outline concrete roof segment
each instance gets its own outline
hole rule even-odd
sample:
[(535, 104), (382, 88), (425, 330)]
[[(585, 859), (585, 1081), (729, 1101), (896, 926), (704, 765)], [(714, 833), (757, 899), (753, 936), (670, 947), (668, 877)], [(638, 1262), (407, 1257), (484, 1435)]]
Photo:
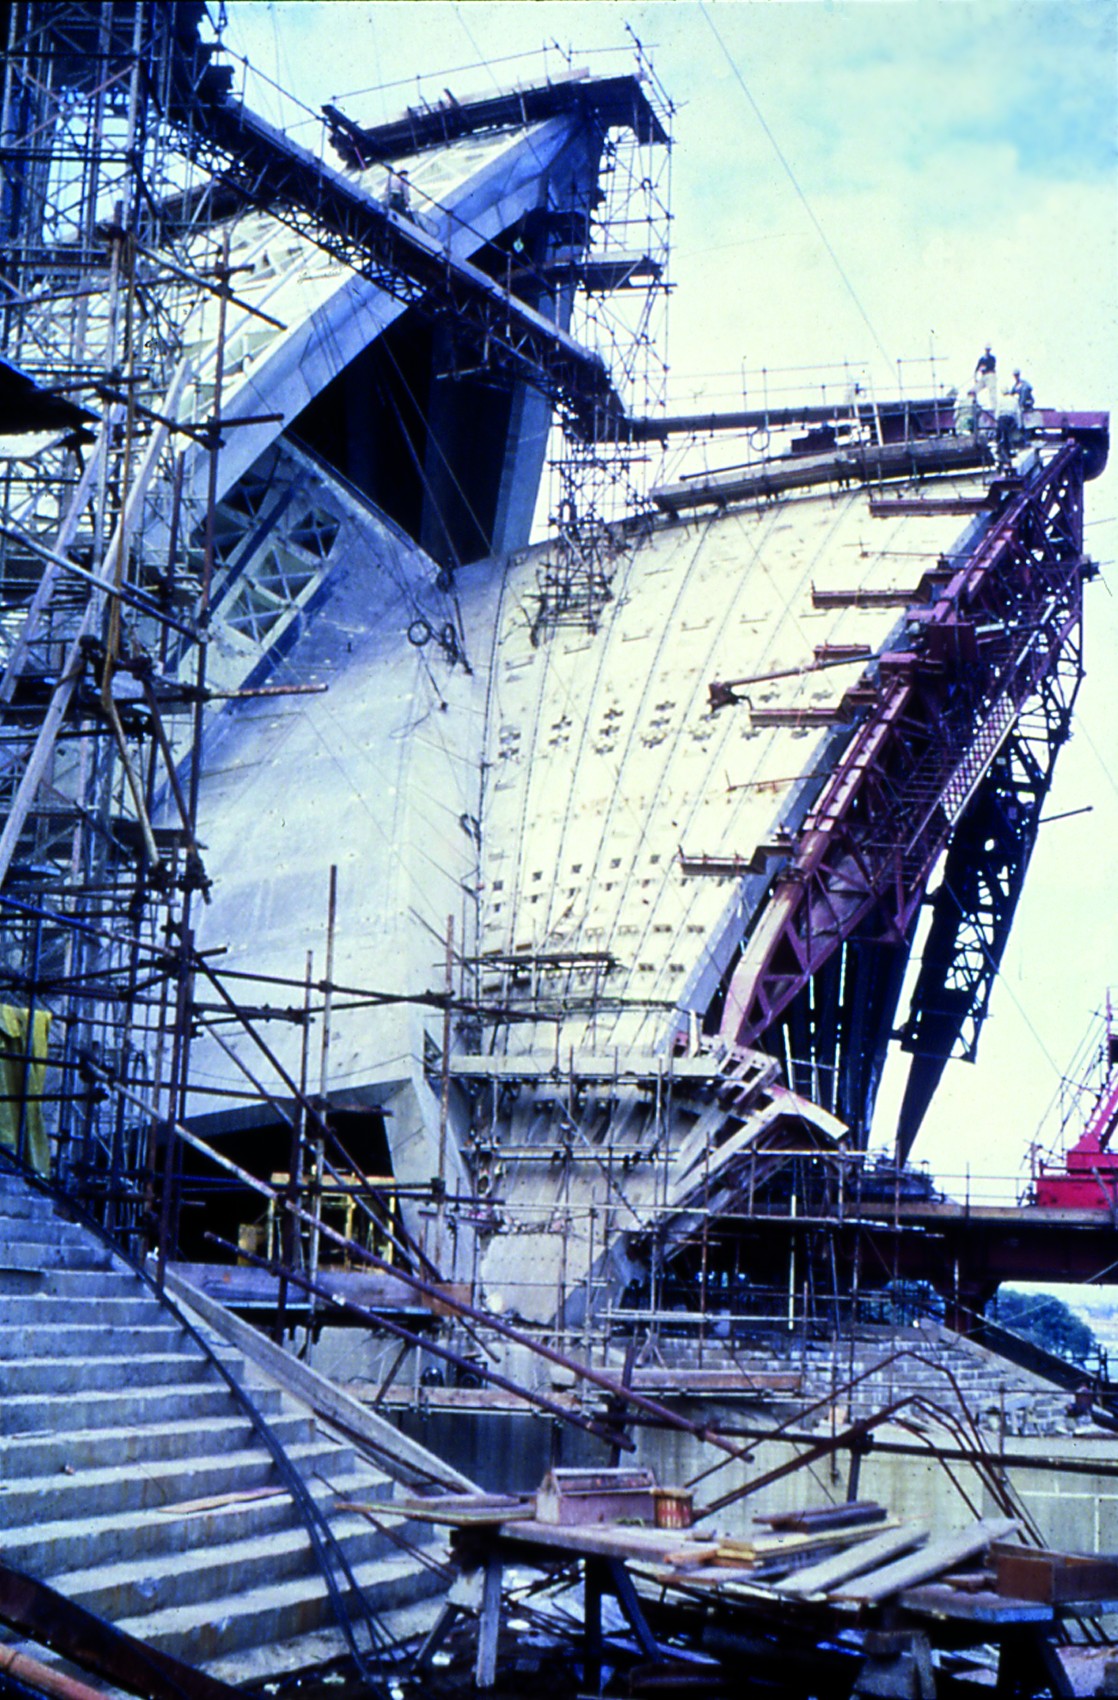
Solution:
[[(417, 620), (437, 634), (452, 611), (430, 560), (400, 532), (323, 474), (313, 490), (316, 507), (338, 527), (317, 604), (297, 626), (271, 677), (277, 685), (328, 685), (325, 694), (264, 698), (226, 706), (208, 739), (199, 828), (215, 883), (214, 900), (199, 917), (199, 942), (228, 947), (221, 965), (301, 977), (308, 950), (324, 963), (328, 868), (340, 870), (335, 977), (342, 984), (407, 995), (441, 983), (447, 914), (461, 915), (462, 881), (472, 874), (477, 847), (460, 821), (476, 813), (476, 751), (480, 744), (485, 695), (478, 678), (448, 664), (436, 641), (417, 647), (406, 635)], [(412, 1008), (394, 1005), (339, 1014), (332, 1052), (331, 1084), (342, 1091), (422, 1068), (422, 1024)], [(202, 1087), (230, 1078), (230, 1063), (203, 1042), (194, 1052), (194, 1076)], [(269, 1038), (290, 1068), (297, 1062), (298, 1033), (280, 1028)]]
[[(248, 702), (223, 712), (202, 788), (200, 826), (216, 896), (199, 921), (200, 946), (227, 945), (222, 964), (300, 978), (308, 950), (323, 972), (328, 865), (340, 869), (335, 981), (406, 998), (443, 988), (447, 916), (453, 916), (457, 949), (480, 963), (475, 988), (482, 1002), (540, 1017), (499, 1029), (501, 1052), (539, 1070), (575, 1051), (654, 1056), (693, 1009), (702, 1014), (769, 876), (686, 877), (677, 852), (749, 859), (803, 812), (850, 728), (755, 724), (757, 710), (832, 708), (865, 665), (758, 681), (740, 705), (710, 714), (710, 680), (765, 675), (810, 664), (820, 644), (888, 645), (899, 622), (896, 607), (816, 608), (812, 591), (909, 589), (967, 525), (948, 513), (871, 517), (866, 491), (819, 495), (656, 528), (624, 557), (596, 632), (565, 628), (532, 642), (540, 549), (523, 552), (499, 576), (488, 562), (463, 571), (456, 584), (470, 675), (432, 641), (408, 642), (417, 618), (437, 635), (451, 609), (431, 561), (369, 506), (311, 462), (300, 468), (317, 510), (339, 526), (315, 605), (275, 664), (275, 683), (327, 683), (326, 694)], [(441, 1013), (412, 1003), (341, 1008), (333, 1018), (329, 1089), (352, 1097), (409, 1078), (424, 1097), (425, 1033), (441, 1044)], [(230, 1061), (202, 1038), (191, 1056), (199, 1087), (235, 1083)], [(275, 1023), (266, 1035), (294, 1073), (299, 1030)], [(594, 964), (527, 967), (529, 958), (563, 952), (596, 956)], [(525, 1170), (526, 1199), (545, 1212), (550, 1188)], [(595, 988), (602, 998), (597, 1014), (578, 1008)], [(576, 1006), (555, 1024), (558, 998)], [(637, 1113), (633, 1137), (645, 1138), (646, 1119)]]
[[(235, 305), (228, 309), (221, 416), (229, 424), (219, 462), (218, 495), (225, 493), (318, 393), (405, 310), (404, 305), (266, 213), (249, 213), (232, 224), (231, 265), (249, 269), (235, 273), (235, 292), (247, 304), (282, 322), (281, 330)], [(467, 259), (547, 197), (549, 174), (578, 133), (574, 119), (555, 118), (513, 134), (463, 141), (417, 159), (411, 175), (413, 203), (428, 233), (459, 259)], [(184, 334), (184, 351), (194, 366), (195, 378), (186, 413), (198, 423), (204, 422), (212, 408), (219, 315), (218, 299), (208, 294), (199, 301)], [(187, 447), (184, 495), (199, 513), (208, 487), (209, 455), (199, 444)], [(387, 172), (372, 166), (355, 179), (379, 202), (383, 197)], [(259, 421), (240, 428), (234, 421), (251, 418)]]
[[(495, 656), (487, 747), (480, 954), (499, 957), (481, 989), (523, 1002), (503, 959), (521, 956), (525, 983), (532, 957), (561, 951), (606, 953), (616, 966), (548, 978), (552, 992), (605, 994), (601, 1013), (564, 1020), (559, 1050), (656, 1049), (677, 1025), (676, 1005), (701, 1009), (712, 988), (706, 969), (727, 923), (739, 941), (743, 920), (740, 877), (684, 876), (678, 855), (750, 859), (776, 836), (791, 803), (812, 793), (803, 782), (830, 769), (829, 743), (845, 735), (808, 724), (762, 725), (766, 710), (803, 714), (834, 709), (866, 665), (765, 679), (813, 663), (817, 646), (852, 644), (879, 650), (898, 624), (898, 608), (816, 608), (812, 591), (909, 589), (961, 532), (958, 515), (871, 518), (867, 493), (849, 492), (739, 510), (689, 525), (660, 528), (625, 560), (596, 634), (566, 628), (539, 645), (532, 642), (531, 618), (540, 550), (509, 571)], [(711, 713), (707, 689), (712, 679), (759, 677), (738, 706)], [(509, 1029), (510, 1053), (542, 1042), (531, 1027)]]

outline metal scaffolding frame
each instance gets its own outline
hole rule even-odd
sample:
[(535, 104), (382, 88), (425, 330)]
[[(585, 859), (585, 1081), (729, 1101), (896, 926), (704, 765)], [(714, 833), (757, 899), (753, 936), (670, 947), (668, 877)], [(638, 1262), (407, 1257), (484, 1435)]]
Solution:
[[(752, 1048), (784, 1022), (789, 1058), (801, 1051), (795, 1003), (812, 981), (817, 1034), (827, 965), (841, 961), (830, 1019), (849, 1064), (832, 1102), (844, 1115), (873, 1099), (875, 1051), (848, 1022), (850, 995), (877, 1038), (892, 1021), (899, 988), (871, 951), (907, 939), (934, 865), (953, 837), (933, 929), (937, 982), (920, 986), (907, 1032), (918, 1050), (944, 987), (953, 990), (952, 1039), (973, 1050), (1080, 673), (1083, 449), (1072, 439), (1023, 479), (999, 486), (997, 516), (970, 557), (927, 576), (907, 651), (883, 657), (874, 698), (801, 836), (725, 1001), (724, 1049), (702, 1081), (647, 1070), (636, 1106), (620, 1079), (587, 1085), (571, 1059), (549, 1061), (551, 1141), (516, 1143), (499, 1068), (463, 1089), (452, 1053), (452, 1025), (502, 1024), (525, 1013), (455, 993), (456, 970), (471, 970), (447, 939), (447, 989), (410, 998), (444, 1015), (444, 1045), (430, 1056), (446, 1140), (451, 1081), (468, 1099), (472, 1193), (454, 1191), (445, 1171), (406, 1195), (436, 1226), (429, 1244), (400, 1225), (395, 1208), (406, 1192), (362, 1171), (307, 1080), (316, 1039), (326, 1055), (332, 1011), (381, 994), (337, 983), (332, 974), (333, 894), (326, 926), (326, 974), (295, 980), (224, 976), (195, 947), (193, 916), (208, 887), (195, 832), (215, 559), (216, 473), (199, 522), (181, 511), (185, 443), (216, 454), (221, 442), (224, 315), (236, 300), (228, 246), (214, 229), (231, 203), (259, 206), (407, 304), (447, 320), (497, 377), (538, 386), (562, 411), (554, 504), (557, 540), (540, 578), (537, 636), (565, 623), (593, 627), (651, 503), (643, 473), (667, 379), (660, 325), (668, 304), (670, 105), (641, 55), (642, 120), (598, 112), (606, 197), (549, 247), (544, 280), (574, 301), (567, 330), (478, 267), (452, 260), (423, 233), (233, 102), (197, 35), (203, 7), (22, 2), (11, 7), (0, 124), (0, 353), (43, 400), (73, 407), (23, 457), (5, 461), (0, 492), (0, 890), (2, 990), (17, 1076), (2, 1101), (18, 1155), (33, 1156), (39, 1116), (52, 1119), (58, 1177), (134, 1250), (174, 1255), (186, 1150), (265, 1201), (286, 1228), (277, 1267), (274, 1327), (282, 1336), (296, 1313), (311, 1335), (327, 1307), (313, 1278), (323, 1242), (423, 1287), (469, 1374), (489, 1321), (447, 1286), (442, 1252), (456, 1237), (537, 1224), (500, 1220), (501, 1164), (547, 1165), (562, 1175), (545, 1227), (565, 1243), (577, 1217), (590, 1241), (578, 1303), (561, 1261), (547, 1336), (589, 1359), (649, 1320), (610, 1294), (610, 1259), (633, 1217), (626, 1177), (650, 1168), (648, 1313), (659, 1317), (674, 1258), (697, 1257), (699, 1351), (725, 1301), (739, 1208), (770, 1221), (796, 1199), (817, 1194), (823, 1226), (843, 1200), (825, 1154), (787, 1147), (728, 1163), (771, 1062)], [(242, 1094), (288, 1132), (287, 1177), (277, 1186), (238, 1167), (184, 1123), (192, 1038), (233, 1022), (254, 1047)], [(219, 320), (213, 378), (188, 414), (184, 327), (198, 303), (217, 296)], [(802, 1328), (839, 1316), (838, 1290), (808, 1290), (826, 1259), (796, 1265), (794, 1249), (779, 1312)], [(681, 1106), (704, 1131), (703, 1159), (685, 1206), (670, 1196), (668, 1125)], [(956, 866), (996, 809), (1007, 837), (972, 891)], [(324, 1192), (353, 1198), (363, 1232), (338, 1236), (322, 1221)], [(605, 1000), (606, 961), (533, 962), (536, 975), (575, 970), (590, 978), (587, 1001)], [(261, 1032), (273, 1020), (300, 1030), (302, 1068), (292, 1074)], [(882, 413), (900, 464), (922, 403)], [(593, 1170), (600, 1198), (576, 1197), (573, 1176)], [(173, 825), (155, 824), (165, 794)]]
[(586, 208), (583, 229), (571, 232), (574, 242), (557, 252), (552, 264), (557, 279), (574, 284), (570, 331), (580, 344), (601, 350), (624, 405), (618, 411), (600, 410), (590, 432), (576, 418), (563, 417), (552, 459), (551, 512), (552, 543), (537, 572), (539, 603), (533, 628), (538, 638), (563, 625), (594, 631), (639, 530), (639, 521), (652, 511), (648, 496), (651, 456), (629, 427), (631, 418), (662, 414), (667, 392), (667, 325), (671, 221), (672, 105), (635, 37), (639, 85), (652, 121), (604, 131), (597, 203)]
[[(47, 391), (94, 409), (90, 426), (26, 444), (26, 454), (6, 462), (0, 505), (0, 593), (3, 609), (3, 834), (0, 838), (5, 992), (35, 1052), (36, 1014), (49, 1016), (53, 1031), (46, 1099), (54, 1112), (58, 1175), (103, 1203), (104, 1224), (127, 1233), (139, 1223), (153, 1155), (152, 1127), (180, 1104), (189, 1028), (171, 1018), (187, 994), (175, 953), (190, 933), (190, 907), (205, 880), (174, 753), (173, 715), (191, 711), (188, 685), (171, 697), (163, 687), (170, 643), (179, 640), (200, 659), (205, 597), (177, 536), (177, 470), (188, 435), (217, 449), (217, 396), (208, 423), (186, 414), (182, 337), (192, 306), (208, 292), (228, 293), (217, 248), (206, 244), (204, 214), (185, 224), (179, 212), (196, 179), (165, 119), (183, 65), (202, 71), (209, 56), (194, 34), (203, 8), (38, 3), (10, 6), (0, 140), (5, 173), (0, 222), (0, 350)], [(137, 1119), (97, 1085), (102, 1072), (143, 1092), (154, 1114)], [(179, 802), (178, 820), (167, 827), (153, 825), (157, 790), (169, 786)], [(26, 1132), (27, 1109), (20, 1107), (18, 1144)]]
[(732, 1046), (757, 1044), (844, 942), (856, 935), (904, 943), (933, 869), (1014, 728), (1053, 677), (1078, 676), (1083, 582), (1094, 570), (1083, 554), (1082, 521), (1083, 450), (1070, 440), (1049, 459), (995, 491), (999, 509), (972, 552), (925, 575), (909, 610), (906, 648), (882, 656), (868, 709), (803, 826), (727, 989), (721, 1024), (723, 1039)]

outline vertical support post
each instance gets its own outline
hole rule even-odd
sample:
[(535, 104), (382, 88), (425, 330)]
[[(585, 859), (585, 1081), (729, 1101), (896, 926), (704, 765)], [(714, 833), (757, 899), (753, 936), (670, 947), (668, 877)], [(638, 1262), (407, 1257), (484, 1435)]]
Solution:
[(584, 1328), (584, 1348), (588, 1365), (592, 1360), (592, 1338), (593, 1272), (595, 1249), (595, 1207), (591, 1204), (588, 1210), (588, 1244), (585, 1301)]
[(797, 1218), (797, 1196), (793, 1191), (790, 1203), (789, 1268), (787, 1298), (787, 1329), (790, 1334), (794, 1331), (795, 1321), (796, 1253), (795, 1226)]
[(215, 354), (214, 383), (210, 418), (208, 422), (209, 458), (202, 578), (198, 617), (198, 626), (202, 641), (197, 645), (196, 694), (193, 722), (189, 795), (190, 819), (196, 821), (203, 755), (204, 713), (207, 655), (206, 635), (210, 616), (210, 604), (215, 556), (215, 516), (221, 443), (220, 431), (224, 376), (224, 348), (231, 275), (230, 264), (231, 234), (226, 228), (218, 272), (218, 325)]
[(286, 1206), (281, 1224), (281, 1239), (282, 1253), (278, 1283), (276, 1316), (272, 1337), (277, 1345), (282, 1345), (286, 1329), (286, 1310), (288, 1294), (288, 1270), (295, 1270), (300, 1247), (299, 1232), (295, 1210), (299, 1206), (302, 1183), (302, 1156), (306, 1130), (307, 1088), (313, 953), (308, 952), (305, 961), (304, 998), (301, 1040), (299, 1089), (292, 1119), (287, 1181), (285, 1189)]
[(706, 1330), (707, 1290), (709, 1243), (710, 1201), (710, 1169), (711, 1139), (708, 1132), (704, 1152), (704, 1175), (703, 1220), (701, 1244), (700, 1315), (697, 1362), (699, 1368), (703, 1368)]
[(175, 1126), (180, 1117), (180, 1099), (185, 1079), (185, 1063), (192, 996), (193, 933), (188, 925), (183, 927), (180, 944), (175, 1015), (175, 1025), (170, 1074), (167, 1089), (167, 1115), (164, 1124), (165, 1147), (156, 1276), (157, 1287), (162, 1291), (166, 1263), (172, 1250), (172, 1240), (177, 1240), (177, 1194), (180, 1153)]
[[(337, 864), (331, 864), (329, 871), (323, 1015), (320, 1062), (319, 1093), (321, 1118), (325, 1120), (327, 1113), (333, 992), (334, 960), (337, 908)], [(325, 1141), (323, 1129), (320, 1124), (314, 1134), (312, 1164), (310, 1212), (314, 1219), (309, 1248), (309, 1276), (312, 1286), (308, 1294), (308, 1318), (305, 1345), (305, 1359), (309, 1366), (313, 1358), (316, 1299), (313, 1283), (317, 1281), (320, 1258), (320, 1227), (322, 1215), (322, 1193)]]
[(847, 1503), (853, 1503), (857, 1501), (859, 1492), (861, 1466), (864, 1448), (862, 1444), (855, 1443), (852, 1447), (846, 1497)]
[(602, 1678), (602, 1634), (601, 1611), (605, 1565), (603, 1560), (586, 1557), (584, 1561), (584, 1656), (583, 1685), (586, 1692), (595, 1695), (600, 1694)]
[(486, 1558), (484, 1572), (483, 1593), (480, 1617), (475, 1682), (478, 1689), (492, 1689), (496, 1681), (499, 1640), (502, 1572), (502, 1560), (495, 1553)]
[(452, 1037), (452, 1015), (454, 948), (454, 919), (451, 913), (447, 918), (444, 1016), (442, 1036), (442, 1073), (440, 1103), (438, 1147), (437, 1192), (435, 1223), (434, 1264), (440, 1271), (443, 1267), (445, 1218), (445, 1203), (447, 1179), (447, 1144), (449, 1121), (450, 1072), (450, 1052)]
[(26, 1035), (24, 1043), (16, 1145), (17, 1158), (21, 1163), (26, 1161), (28, 1137), (28, 1097), (35, 1054), (34, 1040), (37, 984), (41, 954), (42, 915), (37, 913), (34, 926), (31, 969), (26, 1016)]

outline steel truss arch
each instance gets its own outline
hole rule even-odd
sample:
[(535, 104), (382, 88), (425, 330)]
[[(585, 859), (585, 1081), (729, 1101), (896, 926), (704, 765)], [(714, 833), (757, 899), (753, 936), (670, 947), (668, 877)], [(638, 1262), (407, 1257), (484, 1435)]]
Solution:
[(720, 1038), (732, 1047), (756, 1046), (844, 942), (856, 937), (904, 948), (933, 870), (1010, 739), (1016, 748), (1026, 736), (1023, 719), (1060, 701), (1070, 716), (1071, 697), (1054, 681), (1079, 682), (1082, 584), (1094, 569), (1082, 558), (1083, 453), (1069, 441), (1046, 463), (995, 488), (998, 510), (972, 552), (955, 571), (941, 566), (924, 576), (908, 616), (905, 648), (880, 655), (875, 698), (803, 827), (746, 939), (726, 992)]

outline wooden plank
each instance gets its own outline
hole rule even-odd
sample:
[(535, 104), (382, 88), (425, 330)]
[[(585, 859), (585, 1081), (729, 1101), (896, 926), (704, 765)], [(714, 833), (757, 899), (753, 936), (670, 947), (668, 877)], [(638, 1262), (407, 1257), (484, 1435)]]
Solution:
[(501, 1602), (502, 1560), (493, 1554), (485, 1562), (483, 1597), (480, 1615), (475, 1680), (475, 1686), (480, 1690), (490, 1689), (496, 1684)]
[(1051, 1621), (1054, 1615), (1052, 1607), (1042, 1602), (1011, 1598), (987, 1590), (975, 1593), (963, 1593), (944, 1584), (929, 1584), (902, 1591), (900, 1602), (905, 1609), (925, 1615), (958, 1621), (998, 1624)]
[(717, 1544), (707, 1544), (693, 1543), (665, 1554), (662, 1562), (674, 1569), (679, 1570), (714, 1564), (719, 1550)]
[(770, 1584), (757, 1581), (752, 1567), (734, 1567), (724, 1564), (707, 1563), (682, 1574), (676, 1573), (676, 1580), (679, 1586), (691, 1587), (695, 1585), (720, 1591), (727, 1585), (749, 1585), (757, 1597), (771, 1600), (772, 1594)]
[(467, 1495), (449, 1506), (436, 1499), (396, 1499), (387, 1502), (367, 1504), (347, 1501), (338, 1502), (334, 1508), (340, 1512), (353, 1512), (375, 1517), (398, 1516), (453, 1528), (484, 1527), (499, 1527), (506, 1523), (530, 1519), (534, 1513), (531, 1503), (509, 1501), (495, 1505), (486, 1505), (484, 1496), (480, 1496), (477, 1505), (471, 1504)]
[(804, 1379), (799, 1372), (781, 1371), (752, 1371), (745, 1369), (682, 1369), (651, 1367), (636, 1371), (632, 1385), (640, 1391), (689, 1392), (729, 1392), (746, 1395), (751, 1392), (799, 1392)]
[[(850, 1528), (821, 1529), (816, 1532), (758, 1536), (752, 1544), (757, 1561), (767, 1561), (788, 1556), (797, 1557), (827, 1547), (835, 1548), (844, 1547), (861, 1540), (865, 1532), (864, 1528), (855, 1526)], [(896, 1518), (874, 1525), (874, 1532), (879, 1533), (894, 1529), (899, 1525)], [(738, 1543), (728, 1543), (735, 1549)]]
[(933, 1543), (917, 1554), (900, 1559), (863, 1577), (856, 1585), (843, 1587), (838, 1597), (869, 1604), (918, 1585), (960, 1564), (986, 1550), (992, 1542), (1015, 1532), (1019, 1526), (1016, 1520), (1003, 1518), (978, 1521), (962, 1532)]
[(467, 1494), (454, 1494), (399, 1498), (394, 1503), (409, 1510), (422, 1509), (432, 1513), (446, 1512), (452, 1515), (461, 1512), (473, 1513), (498, 1512), (510, 1517), (531, 1514), (532, 1496), (479, 1493), (475, 1495)]
[(887, 1516), (886, 1508), (872, 1501), (856, 1501), (843, 1504), (837, 1504), (799, 1510), (757, 1515), (755, 1522), (767, 1524), (772, 1530), (781, 1531), (811, 1533), (819, 1530), (852, 1527), (863, 1524), (884, 1522)]
[(877, 1533), (842, 1552), (824, 1559), (775, 1584), (775, 1592), (802, 1597), (815, 1593), (823, 1593), (841, 1583), (880, 1567), (926, 1542), (929, 1532), (927, 1525), (913, 1524)]
[(225, 1507), (279, 1496), (286, 1493), (287, 1489), (280, 1487), (261, 1487), (253, 1489), (236, 1490), (184, 1502), (160, 1505), (155, 1508), (162, 1514), (179, 1516), (195, 1514)]
[(482, 1492), (478, 1485), (417, 1442), (402, 1434), (392, 1423), (348, 1395), (321, 1374), (302, 1363), (173, 1270), (169, 1265), (165, 1272), (166, 1291), (241, 1352), (295, 1398), (343, 1429), (356, 1441), (369, 1447), (383, 1464), (398, 1471), (405, 1480), (431, 1482), (469, 1493)]
[(513, 1521), (500, 1529), (502, 1542), (510, 1541), (555, 1549), (566, 1553), (635, 1560), (658, 1564), (671, 1563), (685, 1542), (680, 1542), (680, 1531), (632, 1528), (602, 1525), (564, 1526), (550, 1525), (534, 1520)]

